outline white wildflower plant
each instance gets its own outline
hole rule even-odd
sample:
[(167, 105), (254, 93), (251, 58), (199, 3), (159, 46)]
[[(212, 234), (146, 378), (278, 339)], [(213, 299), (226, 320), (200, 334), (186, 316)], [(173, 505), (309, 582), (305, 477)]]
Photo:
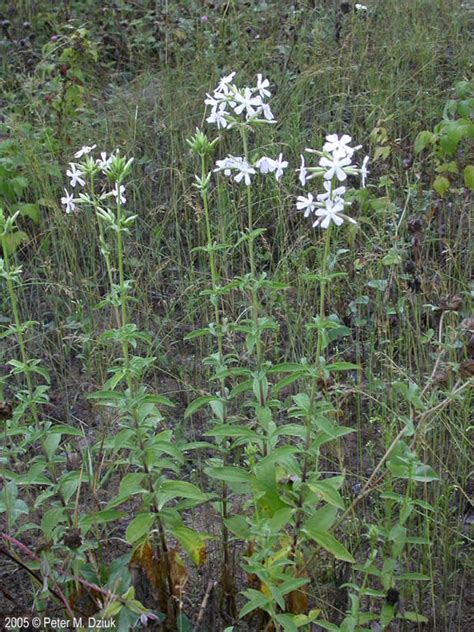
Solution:
[(343, 211), (348, 204), (345, 196), (347, 189), (345, 185), (338, 186), (339, 183), (346, 183), (349, 176), (360, 176), (361, 188), (365, 188), (368, 172), (367, 165), (370, 159), (366, 155), (360, 167), (353, 163), (354, 155), (361, 147), (361, 145), (351, 146), (352, 138), (346, 134), (339, 136), (335, 133), (326, 136), (322, 151), (306, 148), (306, 152), (319, 157), (318, 166), (306, 166), (304, 155), (301, 155), (301, 165), (297, 171), (301, 185), (306, 186), (307, 182), (317, 177), (323, 178), (324, 193), (315, 194), (309, 193), (306, 197), (302, 195), (298, 196), (296, 203), (297, 210), (303, 212), (305, 217), (314, 216), (313, 227), (318, 227), (326, 229), (333, 223), (338, 227), (346, 221), (353, 224), (358, 223)]
[[(250, 129), (262, 124), (275, 124), (276, 120), (266, 99), (271, 98), (270, 83), (262, 74), (257, 74), (257, 81), (255, 86), (238, 87), (234, 81), (236, 73), (232, 72), (220, 80), (215, 90), (207, 95), (204, 103), (212, 108), (206, 121), (211, 124), (215, 124), (218, 129), (227, 129), (238, 128), (243, 136)], [(223, 172), (225, 176), (232, 177), (237, 184), (243, 181), (246, 186), (250, 186), (254, 175), (258, 173), (265, 175), (274, 174), (277, 181), (281, 179), (288, 164), (281, 153), (275, 158), (263, 155), (250, 163), (247, 150), (245, 157), (229, 155), (225, 158), (216, 162), (215, 172)]]
[(97, 145), (83, 147), (74, 154), (75, 159), (83, 159), (77, 162), (70, 162), (65, 174), (69, 179), (71, 188), (77, 193), (77, 197), (65, 189), (65, 195), (61, 197), (61, 204), (68, 215), (76, 210), (76, 206), (85, 204), (94, 205), (98, 211), (100, 204), (111, 198), (118, 204), (125, 205), (127, 201), (125, 195), (125, 186), (122, 182), (130, 170), (133, 158), (128, 159), (120, 154), (118, 149), (109, 155), (101, 150), (99, 159), (94, 157), (93, 152)]

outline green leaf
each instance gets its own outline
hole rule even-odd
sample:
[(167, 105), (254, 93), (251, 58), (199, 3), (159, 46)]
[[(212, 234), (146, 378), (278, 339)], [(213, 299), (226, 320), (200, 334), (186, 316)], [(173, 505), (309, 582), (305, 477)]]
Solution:
[(204, 433), (204, 436), (219, 437), (226, 437), (245, 438), (249, 440), (258, 442), (262, 440), (262, 437), (249, 428), (244, 427), (240, 426), (234, 426), (230, 424), (224, 424), (215, 427), (208, 431)]
[(225, 524), (230, 531), (240, 539), (245, 540), (250, 536), (250, 528), (244, 516), (236, 515), (224, 520)]
[(76, 493), (78, 487), (81, 480), (81, 476), (78, 471), (73, 471), (62, 477), (60, 484), (61, 493), (66, 503), (69, 502), (70, 498)]
[(390, 604), (386, 603), (385, 603), (382, 608), (381, 614), (380, 617), (380, 621), (384, 628), (388, 626), (390, 624), (394, 617), (394, 606)]
[(431, 466), (423, 464), (418, 464), (415, 468), (412, 479), (419, 482), (431, 482), (439, 480), (439, 477)]
[(330, 504), (338, 508), (343, 509), (345, 508), (343, 500), (336, 488), (334, 483), (331, 483), (331, 478), (326, 480), (320, 481), (313, 483), (309, 483), (308, 486), (311, 490), (317, 494), (324, 500)]
[(382, 258), (382, 264), (385, 266), (399, 265), (402, 261), (402, 257), (396, 252), (390, 252)]
[(283, 378), (273, 387), (273, 391), (276, 393), (280, 391), (283, 388), (298, 380), (299, 378), (304, 376), (307, 372), (305, 369), (304, 371), (294, 372), (289, 374), (284, 378)]
[(220, 401), (220, 399), (216, 396), (203, 396), (196, 399), (192, 402), (189, 405), (186, 409), (184, 414), (184, 418), (187, 418), (196, 412), (201, 408), (211, 402)]
[(417, 623), (428, 623), (428, 618), (422, 615), (412, 611), (406, 611), (406, 610), (402, 612), (404, 613), (398, 613), (396, 616), (401, 619), (406, 620)]
[(333, 525), (337, 516), (337, 507), (328, 504), (321, 508), (315, 510), (312, 514), (306, 521), (303, 526), (303, 528), (309, 531), (328, 531)]
[(116, 406), (120, 402), (124, 400), (125, 395), (121, 393), (113, 391), (104, 390), (102, 391), (97, 391), (88, 395), (86, 399), (95, 400), (101, 405), (110, 406)]
[(128, 543), (132, 544), (141, 538), (151, 530), (155, 517), (153, 513), (140, 513), (130, 522), (126, 530), (125, 536)]
[(435, 141), (436, 135), (429, 131), (421, 131), (417, 136), (415, 142), (414, 148), (415, 154), (421, 153), (427, 146)]
[(450, 183), (448, 179), (444, 176), (437, 176), (434, 181), (433, 183), (433, 187), (436, 192), (442, 197), (443, 197), (446, 192), (450, 187)]
[(139, 492), (143, 491), (142, 482), (144, 477), (144, 473), (127, 473), (123, 478), (120, 483), (119, 490), (119, 496), (123, 496), (128, 497)]
[(474, 123), (467, 119), (459, 118), (459, 119), (447, 121), (443, 121), (439, 127), (440, 137), (440, 145), (443, 151), (449, 155), (453, 155), (457, 149), (461, 140), (472, 138), (474, 137)]
[(146, 447), (146, 452), (150, 451), (152, 453), (156, 455), (160, 455), (163, 453), (167, 454), (175, 458), (177, 462), (183, 462), (183, 455), (180, 449), (176, 445), (176, 444), (169, 441), (163, 441), (158, 439), (151, 443), (147, 449)]
[(17, 205), (17, 210), (19, 210), (21, 215), (25, 217), (30, 217), (34, 223), (38, 223), (40, 218), (39, 208), (38, 204), (27, 203)]
[(44, 460), (41, 460), (34, 463), (30, 468), (27, 474), (17, 477), (16, 480), (18, 484), (31, 485), (44, 485), (48, 486), (52, 484), (51, 483), (47, 476), (43, 475), (42, 473), (46, 468), (46, 464)]
[(269, 521), (270, 528), (273, 533), (278, 534), (290, 521), (294, 513), (294, 509), (290, 507), (286, 507), (276, 511), (273, 516)]
[(61, 439), (61, 434), (57, 433), (52, 434), (48, 434), (46, 438), (43, 443), (43, 447), (46, 454), (47, 454), (48, 460), (52, 460), (51, 459), (59, 446)]
[(130, 429), (123, 429), (112, 439), (111, 448), (112, 446), (116, 449), (125, 448), (132, 448), (134, 444), (133, 441), (136, 435), (134, 431)]
[(435, 170), (438, 173), (447, 173), (458, 174), (459, 170), (457, 162), (453, 160), (449, 162), (438, 165)]
[(60, 424), (62, 425), (57, 425), (52, 427), (48, 429), (48, 434), (55, 434), (57, 433), (61, 435), (76, 436), (83, 436), (83, 432), (80, 428), (76, 428), (70, 425), (64, 424)]
[(276, 621), (283, 627), (284, 632), (298, 632), (298, 628), (294, 621), (295, 615), (289, 614), (281, 614), (275, 616)]
[(214, 537), (208, 534), (203, 534), (184, 526), (180, 527), (176, 527), (171, 530), (172, 534), (189, 555), (196, 565), (200, 565), (204, 562), (205, 556), (205, 541)]
[(388, 281), (385, 279), (374, 279), (367, 282), (367, 286), (374, 289), (378, 290), (382, 292), (386, 290), (388, 286)]
[(467, 165), (464, 169), (463, 173), (465, 186), (471, 190), (474, 190), (474, 165)]
[(162, 405), (170, 407), (175, 407), (175, 404), (170, 399), (165, 396), (161, 395), (157, 395), (147, 394), (144, 399), (144, 403), (150, 403), (158, 405)]
[(306, 526), (303, 530), (311, 539), (315, 541), (323, 548), (332, 554), (337, 559), (351, 563), (356, 563), (353, 557), (347, 549), (330, 534), (326, 531), (315, 529), (310, 524), (310, 529)]
[(158, 490), (157, 495), (159, 500), (158, 507), (159, 511), (169, 501), (176, 498), (183, 498), (203, 502), (207, 501), (209, 497), (206, 493), (202, 492), (197, 486), (189, 482), (173, 480), (163, 481)]
[(234, 466), (223, 466), (225, 467), (206, 468), (205, 472), (209, 477), (224, 481), (234, 483), (252, 483), (253, 477), (248, 472), (241, 468)]
[(8, 234), (4, 236), (4, 244), (6, 252), (4, 252), (4, 255), (10, 255), (14, 253), (20, 244), (28, 240), (28, 235), (23, 231), (15, 231), (15, 232)]
[(273, 366), (269, 369), (268, 373), (277, 373), (281, 372), (286, 373), (299, 372), (307, 370), (308, 367), (306, 367), (299, 363), (286, 362)]
[(65, 509), (62, 507), (57, 507), (47, 511), (43, 516), (41, 522), (41, 528), (43, 532), (46, 536), (51, 537), (54, 528), (63, 522), (67, 522), (67, 518), (65, 514)]
[(254, 610), (264, 607), (268, 602), (267, 597), (260, 591), (253, 589), (247, 589), (241, 593), (249, 600), (244, 606), (239, 613), (239, 617), (242, 618)]
[(188, 334), (184, 337), (184, 340), (187, 341), (194, 339), (194, 338), (203, 336), (208, 334), (212, 331), (208, 328), (202, 328), (194, 331)]
[(335, 363), (329, 364), (325, 367), (328, 371), (332, 371), (336, 372), (340, 371), (359, 370), (360, 366), (356, 364), (349, 362), (340, 361)]

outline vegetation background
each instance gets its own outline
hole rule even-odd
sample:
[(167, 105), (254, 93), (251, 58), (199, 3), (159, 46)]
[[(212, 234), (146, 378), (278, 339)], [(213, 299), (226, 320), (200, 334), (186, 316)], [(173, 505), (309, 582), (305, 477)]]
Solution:
[[(349, 133), (371, 158), (369, 187), (353, 203), (358, 229), (338, 232), (332, 243), (332, 265), (348, 275), (332, 286), (326, 305), (351, 332), (338, 347), (338, 357), (364, 368), (339, 379), (335, 387), (340, 423), (355, 429), (327, 459), (345, 470), (344, 497), (350, 506), (408, 417), (436, 408), (417, 444), (417, 454), (437, 472), (438, 481), (418, 485), (415, 497), (432, 505), (412, 518), (413, 530), (428, 537), (429, 546), (406, 548), (401, 561), (430, 579), (399, 586), (406, 607), (427, 617), (388, 629), (463, 632), (473, 629), (472, 554), (472, 395), (469, 387), (456, 399), (451, 392), (472, 378), (474, 345), (472, 306), (472, 81), (474, 5), (456, 0), (374, 0), (358, 11), (352, 3), (323, 0), (109, 1), (63, 0), (0, 2), (0, 203), (7, 215), (20, 210), (16, 232), (9, 236), (8, 253), (23, 272), (16, 290), (22, 320), (37, 322), (28, 332), (28, 353), (47, 369), (52, 383), (39, 417), (81, 429), (80, 436), (63, 436), (56, 472), (86, 471), (85, 458), (93, 460), (92, 472), (107, 480), (96, 489), (102, 507), (114, 496), (128, 465), (101, 449), (118, 431), (116, 416), (87, 398), (107, 381), (114, 354), (99, 335), (111, 326), (113, 316), (95, 308), (107, 292), (107, 272), (98, 250), (94, 216), (83, 212), (67, 216), (60, 204), (67, 165), (82, 144), (135, 157), (127, 191), (127, 206), (139, 217), (125, 244), (127, 272), (135, 281), (129, 319), (148, 334), (142, 353), (157, 360), (146, 376), (148, 391), (167, 396), (174, 404), (163, 423), (181, 441), (201, 441), (209, 427), (205, 410), (183, 417), (192, 401), (214, 391), (204, 359), (211, 351), (208, 339), (185, 337), (213, 320), (211, 307), (202, 292), (210, 283), (207, 256), (196, 247), (207, 245), (203, 203), (193, 184), (197, 163), (186, 141), (198, 126), (206, 128), (203, 99), (230, 70), (251, 84), (259, 72), (270, 79), (277, 125), (264, 151), (283, 154), (291, 165), (280, 186), (268, 181), (255, 185), (254, 224), (265, 230), (256, 244), (256, 267), (290, 289), (265, 295), (265, 307), (280, 327), (266, 338), (267, 359), (275, 363), (297, 361), (309, 353), (305, 326), (316, 315), (320, 288), (306, 273), (321, 267), (324, 236), (296, 213), (297, 178), (294, 172), (305, 147), (321, 147), (327, 133)], [(217, 581), (221, 566), (219, 514), (207, 502), (186, 519), (190, 527), (215, 536), (207, 544), (207, 559), (198, 568), (186, 562), (188, 577), (180, 603), (179, 629), (271, 629), (264, 619), (239, 624), (224, 615)], [(4, 453), (0, 465), (20, 478), (1, 473), (0, 529), (42, 555), (41, 534), (26, 526), (41, 522), (45, 510), (34, 501), (43, 488), (21, 478), (37, 455), (34, 436), (8, 434), (5, 419)], [(1, 561), (0, 613), (5, 616), (39, 603), (39, 587), (21, 564), (38, 569), (25, 554), (4, 542), (8, 556)], [(306, 599), (337, 624), (348, 607), (346, 569), (323, 555), (313, 566)], [(244, 188), (218, 186), (211, 201), (214, 232), (222, 239), (243, 230)], [(364, 556), (366, 524), (385, 521), (384, 499), (370, 495), (361, 500), (341, 539)], [(131, 549), (123, 537), (129, 519), (121, 519), (93, 533), (105, 566)], [(1, 342), (4, 419), (25, 376), (12, 376), (8, 361), (19, 355), (18, 340), (4, 336)], [(214, 485), (204, 473), (208, 455), (196, 449), (184, 464), (180, 476), (210, 493)], [(247, 270), (239, 248), (219, 261), (220, 278), (230, 281)], [(61, 532), (47, 556), (51, 567), (72, 564)], [(225, 296), (225, 313), (232, 321), (246, 309), (242, 296), (234, 292)], [(0, 319), (5, 331), (11, 321), (11, 297), (2, 283)], [(214, 159), (233, 152), (232, 138), (222, 133)], [(76, 518), (91, 511), (86, 498), (70, 497)], [(245, 590), (250, 580), (235, 562), (237, 591)], [(231, 553), (238, 560), (243, 546), (237, 537)], [(233, 512), (244, 511), (237, 494)], [(430, 398), (418, 407), (420, 393)], [(46, 610), (55, 601), (43, 598)]]

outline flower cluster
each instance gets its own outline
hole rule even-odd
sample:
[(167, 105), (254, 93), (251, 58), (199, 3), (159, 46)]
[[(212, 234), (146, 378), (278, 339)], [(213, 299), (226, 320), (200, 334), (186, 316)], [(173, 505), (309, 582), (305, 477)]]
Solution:
[(259, 159), (253, 165), (247, 161), (244, 157), (229, 155), (222, 160), (217, 160), (216, 165), (215, 172), (223, 171), (225, 176), (230, 176), (235, 172), (234, 179), (237, 182), (244, 181), (248, 187), (251, 183), (251, 176), (256, 174), (257, 170), (262, 174), (274, 173), (277, 181), (281, 179), (285, 168), (288, 166), (288, 162), (283, 159), (281, 152), (276, 160), (264, 155)]
[(337, 183), (346, 182), (348, 176), (360, 175), (361, 181), (361, 186), (365, 187), (366, 178), (368, 174), (367, 165), (369, 157), (365, 157), (360, 168), (353, 164), (353, 156), (362, 146), (350, 146), (352, 139), (348, 134), (340, 137), (336, 134), (326, 135), (326, 140), (321, 151), (306, 148), (306, 152), (319, 156), (319, 162), (317, 167), (306, 167), (304, 155), (301, 155), (301, 165), (298, 171), (300, 184), (304, 187), (308, 181), (316, 177), (323, 177), (323, 184), (325, 192), (314, 196), (311, 192), (306, 196), (298, 196), (296, 206), (298, 210), (304, 212), (304, 216), (309, 217), (312, 213), (316, 218), (313, 223), (313, 227), (320, 227), (326, 229), (330, 226), (331, 222), (339, 226), (346, 220), (355, 224), (355, 220), (344, 214), (346, 186), (337, 186)]
[(233, 72), (221, 79), (212, 94), (208, 94), (204, 104), (211, 106), (211, 112), (206, 122), (216, 124), (218, 128), (229, 128), (243, 120), (254, 123), (276, 123), (269, 105), (265, 102), (265, 98), (271, 96), (268, 79), (263, 78), (261, 74), (257, 75), (257, 86), (240, 88), (232, 81), (237, 73)]
[[(133, 158), (128, 160), (120, 156), (118, 151), (109, 155), (105, 152), (100, 152), (100, 158), (93, 159), (92, 153), (97, 145), (84, 146), (73, 155), (82, 162), (70, 162), (66, 174), (70, 181), (70, 185), (72, 189), (85, 187), (86, 179), (90, 182), (98, 174), (106, 175), (107, 182), (113, 184), (112, 190), (104, 190), (100, 196), (101, 200), (111, 197), (115, 198), (116, 202), (120, 201), (122, 205), (126, 204), (125, 187), (121, 182), (130, 168)], [(90, 202), (89, 197), (80, 191), (77, 198), (65, 188), (65, 194), (61, 199), (61, 203), (64, 207), (66, 213), (71, 214), (75, 209), (77, 204), (81, 202)]]
[[(263, 123), (277, 123), (266, 99), (271, 96), (269, 81), (260, 74), (257, 75), (256, 86), (240, 88), (233, 82), (236, 73), (232, 72), (221, 80), (212, 94), (208, 94), (204, 104), (211, 106), (211, 112), (207, 119), (208, 123), (216, 124), (219, 129), (256, 125)], [(277, 159), (264, 155), (252, 164), (247, 157), (229, 155), (225, 158), (216, 162), (215, 172), (223, 171), (224, 175), (232, 177), (238, 183), (242, 181), (249, 187), (251, 183), (251, 177), (258, 172), (262, 174), (275, 174), (276, 181), (280, 180), (288, 163), (280, 152)]]

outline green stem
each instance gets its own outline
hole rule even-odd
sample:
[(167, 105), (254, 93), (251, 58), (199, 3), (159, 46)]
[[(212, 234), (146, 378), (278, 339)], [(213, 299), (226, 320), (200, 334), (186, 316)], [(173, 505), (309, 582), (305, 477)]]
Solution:
[[(320, 301), (319, 312), (320, 324), (325, 320), (325, 311), (324, 307), (326, 290), (327, 283), (325, 278), (327, 273), (327, 264), (329, 256), (331, 230), (332, 224), (329, 224), (325, 234), (325, 246), (322, 265), (321, 268), (320, 295)], [(322, 335), (318, 332), (316, 356), (316, 362), (319, 367), (319, 360), (321, 352), (322, 339)]]
[[(121, 324), (123, 330), (127, 323), (127, 312), (126, 305), (127, 299), (125, 287), (124, 260), (123, 244), (122, 225), (122, 207), (120, 199), (120, 182), (115, 183), (118, 191), (117, 200), (117, 250), (119, 275), (121, 313)], [(133, 381), (130, 374), (129, 351), (129, 345), (128, 341), (122, 338), (121, 344), (124, 357), (126, 372), (126, 378), (129, 390), (132, 398), (135, 390)], [(137, 416), (134, 412), (134, 418)]]
[[(102, 247), (102, 253), (105, 260), (108, 278), (111, 289), (113, 289), (113, 274), (110, 259), (110, 254), (107, 250), (107, 246), (103, 227), (102, 224), (96, 213), (96, 219), (99, 232), (99, 246)], [(90, 181), (91, 193), (91, 198), (93, 201), (94, 207), (94, 211), (96, 211), (98, 206), (98, 202), (95, 197), (94, 177), (92, 173)], [(116, 306), (114, 306), (114, 309), (117, 326), (120, 327), (120, 315)]]
[[(309, 455), (309, 451), (311, 443), (312, 429), (313, 407), (317, 389), (317, 377), (314, 377), (311, 385), (309, 413), (306, 417), (306, 434), (303, 466), (302, 471), (302, 485), (306, 482), (308, 475)], [(324, 307), (325, 299), (326, 282), (325, 277), (327, 273), (327, 264), (329, 256), (330, 247), (331, 223), (325, 233), (325, 244), (322, 264), (321, 269), (320, 294), (319, 314), (320, 324), (324, 321), (325, 315), (325, 311)], [(296, 532), (294, 537), (292, 549), (294, 555), (296, 552), (299, 528), (303, 517), (302, 509), (303, 505), (303, 492), (301, 489), (298, 500), (298, 512), (296, 518)], [(322, 342), (322, 333), (318, 332), (316, 356), (314, 365), (316, 372), (320, 366), (320, 358)]]
[[(252, 315), (256, 338), (256, 367), (258, 372), (262, 364), (262, 344), (258, 330), (259, 320), (259, 309), (257, 291), (255, 287), (256, 277), (256, 265), (253, 238), (249, 237), (248, 243), (252, 282), (251, 296), (252, 304)], [(247, 226), (249, 234), (253, 231), (253, 212), (251, 187), (247, 185)], [(247, 132), (245, 128), (241, 126), (240, 130), (242, 139), (244, 155), (247, 162), (249, 162), (249, 157), (247, 136)]]
[[(211, 275), (211, 281), (213, 294), (212, 301), (214, 312), (219, 361), (219, 367), (223, 366), (224, 357), (223, 346), (223, 339), (220, 320), (219, 300), (216, 292), (218, 285), (219, 279), (217, 271), (212, 236), (209, 208), (208, 190), (207, 187), (201, 189), (201, 195), (203, 203), (206, 227), (207, 242)], [(232, 583), (232, 577), (231, 558), (229, 550), (229, 534), (225, 521), (228, 516), (228, 490), (226, 482), (222, 481), (222, 518), (223, 560), (224, 564), (223, 581), (223, 588), (225, 597), (227, 600), (227, 608), (229, 613), (235, 614), (235, 606), (234, 593)], [(205, 182), (207, 174), (206, 154), (200, 154), (201, 160), (201, 182)], [(221, 397), (223, 401), (224, 410), (223, 415), (223, 421), (225, 422), (226, 413), (225, 390), (225, 379), (221, 378), (220, 383)], [(223, 465), (227, 466), (227, 453), (224, 451), (223, 461)]]
[[(209, 202), (207, 188), (201, 190), (201, 196), (203, 203), (206, 227), (207, 242), (211, 274), (212, 289), (215, 293), (219, 280), (216, 266), (215, 255), (213, 248), (212, 233), (211, 228), (209, 208)], [(223, 344), (222, 333), (220, 325), (219, 306), (216, 294), (214, 294), (214, 300), (212, 301), (214, 308), (214, 312), (219, 358), (220, 363), (222, 363), (223, 357)], [(201, 181), (204, 182), (206, 177), (206, 171), (207, 167), (205, 154), (201, 154)]]
[[(117, 226), (118, 230), (117, 235), (117, 249), (119, 273), (120, 294), (121, 306), (121, 324), (123, 328), (126, 325), (127, 319), (125, 287), (124, 264), (123, 243), (122, 229), (121, 225), (122, 217), (122, 211), (120, 197), (120, 183), (116, 183), (119, 193), (117, 197)], [(128, 343), (126, 343), (126, 349), (127, 347), (126, 355), (128, 358)]]

